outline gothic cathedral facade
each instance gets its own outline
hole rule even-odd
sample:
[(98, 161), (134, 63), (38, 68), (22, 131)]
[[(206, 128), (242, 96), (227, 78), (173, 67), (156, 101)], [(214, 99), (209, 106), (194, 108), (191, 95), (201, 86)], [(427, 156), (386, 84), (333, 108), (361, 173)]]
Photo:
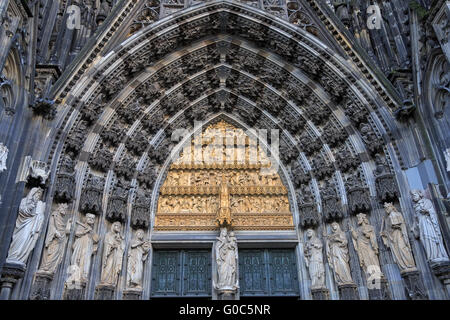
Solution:
[(219, 300), (237, 300), (249, 297), (278, 297), (307, 300), (450, 300), (450, 0), (387, 1), (266, 0), (0, 0), (0, 300), (140, 300), (186, 297)]

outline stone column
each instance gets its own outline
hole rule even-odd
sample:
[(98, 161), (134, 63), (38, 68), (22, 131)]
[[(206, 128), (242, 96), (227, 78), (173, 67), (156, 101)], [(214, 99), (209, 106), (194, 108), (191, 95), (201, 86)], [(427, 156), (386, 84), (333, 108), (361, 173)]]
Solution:
[(26, 268), (26, 266), (21, 264), (16, 264), (7, 262), (3, 266), (0, 278), (1, 289), (0, 290), (0, 300), (9, 300), (11, 295), (12, 290), (16, 282), (24, 276)]

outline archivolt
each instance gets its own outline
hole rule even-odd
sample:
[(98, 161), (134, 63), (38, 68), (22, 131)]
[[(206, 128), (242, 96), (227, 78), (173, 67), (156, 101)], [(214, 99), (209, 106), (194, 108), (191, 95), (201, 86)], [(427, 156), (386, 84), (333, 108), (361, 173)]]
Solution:
[[(343, 173), (354, 169), (363, 161), (362, 179), (370, 179), (368, 159), (377, 152), (383, 152), (381, 136), (388, 137), (385, 123), (379, 115), (384, 103), (393, 104), (381, 88), (372, 88), (355, 69), (309, 34), (293, 26), (269, 19), (262, 14), (236, 4), (214, 4), (193, 8), (170, 19), (162, 20), (131, 37), (116, 50), (94, 64), (71, 90), (65, 100), (66, 108), (60, 113), (58, 123), (69, 133), (63, 152), (78, 155), (77, 188), (77, 200), (86, 182), (87, 162), (94, 171), (106, 172), (110, 169), (104, 191), (106, 196), (112, 189), (112, 172), (123, 167), (127, 180), (134, 179), (131, 185), (143, 184), (139, 172), (149, 175), (150, 168), (164, 163), (170, 149), (169, 134), (176, 125), (188, 123), (197, 117), (210, 118), (217, 114), (219, 105), (226, 109), (236, 106), (242, 122), (249, 125), (283, 129), (282, 152), (284, 162), (292, 167), (291, 173), (293, 180), (299, 181), (297, 187), (310, 181), (316, 201), (320, 203), (319, 182), (335, 176), (338, 193), (345, 194)], [(344, 150), (357, 162), (341, 167), (334, 157)], [(109, 139), (113, 140), (109, 148), (115, 152), (103, 150), (99, 143)], [(122, 127), (127, 134), (121, 139), (116, 127)], [(206, 65), (199, 63), (202, 52), (206, 54)], [(150, 144), (142, 145), (142, 138), (146, 140), (153, 135)], [(64, 98), (70, 85), (57, 98)], [(191, 113), (203, 106), (205, 112)], [(154, 125), (157, 121), (161, 124), (157, 133)], [(92, 165), (92, 159), (99, 160), (98, 165)], [(100, 161), (109, 156), (110, 163)], [(358, 135), (358, 127), (365, 132)], [(342, 163), (348, 160), (341, 155)], [(249, 80), (254, 86), (246, 86)], [(174, 103), (179, 109), (173, 111)]]

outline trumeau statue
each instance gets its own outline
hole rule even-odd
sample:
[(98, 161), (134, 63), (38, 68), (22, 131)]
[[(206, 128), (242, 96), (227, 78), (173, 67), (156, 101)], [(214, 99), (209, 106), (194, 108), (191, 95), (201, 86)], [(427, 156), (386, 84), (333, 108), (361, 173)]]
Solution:
[(56, 210), (52, 213), (50, 218), (47, 236), (45, 242), (45, 252), (42, 259), (41, 265), (38, 272), (41, 273), (54, 274), (63, 256), (65, 246), (68, 234), (70, 233), (71, 220), (70, 218), (66, 225), (65, 220), (65, 216), (69, 206), (65, 203), (61, 203)]
[(137, 230), (134, 238), (131, 243), (131, 247), (128, 256), (127, 281), (127, 287), (133, 289), (142, 290), (142, 284), (144, 267), (144, 263), (147, 258), (150, 247), (150, 243), (148, 240), (144, 240), (144, 231), (141, 229)]
[(6, 163), (8, 155), (8, 148), (2, 143), (0, 143), (0, 173), (7, 169)]
[(386, 213), (386, 215), (383, 219), (381, 231), (381, 236), (385, 245), (391, 250), (394, 260), (402, 272), (415, 271), (416, 267), (414, 259), (408, 237), (408, 234), (404, 219), (402, 215), (395, 207), (392, 203), (385, 203), (384, 206)]
[(450, 260), (444, 246), (437, 215), (432, 203), (431, 200), (425, 198), (421, 190), (412, 190), (411, 193), (414, 209), (416, 214), (414, 219), (416, 220), (414, 229), (416, 237), (418, 236), (425, 249), (428, 261), (433, 262), (446, 261)]
[(95, 214), (87, 213), (85, 217), (85, 223), (77, 222), (77, 227), (75, 231), (75, 239), (72, 247), (73, 251), (71, 258), (71, 264), (69, 272), (69, 276), (66, 281), (67, 285), (72, 283), (76, 285), (83, 283), (83, 284), (87, 283), (88, 279), (92, 255), (97, 252), (97, 246), (99, 239), (98, 235), (94, 232), (93, 228), (95, 223)]
[(116, 286), (120, 272), (122, 268), (122, 264), (124, 249), (124, 239), (121, 233), (122, 226), (120, 222), (117, 221), (112, 224), (111, 229), (105, 236), (104, 242), (103, 257), (102, 261), (101, 284), (105, 285), (109, 285)]
[(14, 232), (7, 259), (7, 262), (12, 263), (16, 263), (25, 265), (29, 255), (34, 248), (39, 236), (44, 218), (45, 203), (40, 200), (44, 191), (40, 188), (32, 188), (26, 197), (22, 199), (19, 208), (19, 213), (17, 218)]
[(368, 279), (376, 275), (382, 276), (381, 268), (378, 257), (379, 251), (375, 233), (374, 228), (370, 225), (366, 215), (362, 213), (357, 215), (358, 226), (357, 230), (351, 229), (352, 239), (354, 246), (355, 250), (357, 251), (361, 267), (362, 267)]
[(304, 253), (306, 265), (308, 268), (311, 281), (311, 289), (325, 288), (325, 271), (323, 261), (323, 255), (322, 251), (323, 245), (320, 239), (316, 235), (314, 229), (308, 229), (306, 232), (307, 238), (308, 238), (305, 244)]
[(215, 249), (216, 253), (217, 271), (218, 269), (217, 280), (217, 284), (216, 286), (218, 290), (235, 290), (238, 288), (237, 269), (238, 253), (237, 242), (233, 232), (228, 232), (227, 228), (223, 227), (220, 231), (220, 235), (217, 239)]
[(338, 285), (348, 284), (352, 284), (353, 282), (351, 275), (349, 264), (349, 259), (348, 242), (345, 234), (341, 229), (337, 222), (333, 222), (331, 225), (332, 234), (328, 235), (324, 234), (324, 237), (327, 239), (326, 244), (327, 259), (335, 274), (335, 279)]

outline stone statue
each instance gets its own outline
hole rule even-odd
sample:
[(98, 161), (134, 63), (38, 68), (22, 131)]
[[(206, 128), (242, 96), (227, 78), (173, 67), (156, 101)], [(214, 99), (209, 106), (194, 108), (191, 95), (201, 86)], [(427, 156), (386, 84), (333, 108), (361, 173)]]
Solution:
[(349, 260), (348, 243), (345, 233), (341, 229), (337, 222), (332, 222), (331, 227), (332, 232), (330, 235), (324, 234), (326, 241), (326, 248), (327, 258), (329, 263), (335, 274), (335, 279), (338, 285), (348, 284), (352, 284), (353, 282), (351, 275), (349, 264)]
[(6, 163), (8, 155), (8, 148), (2, 143), (0, 143), (0, 173), (7, 169)]
[(102, 265), (101, 280), (101, 284), (105, 285), (109, 285), (116, 286), (120, 272), (122, 268), (122, 264), (124, 249), (124, 239), (121, 233), (122, 226), (120, 222), (117, 221), (112, 224), (111, 229), (105, 236), (103, 254)]
[(402, 272), (415, 271), (416, 267), (409, 241), (406, 226), (402, 215), (395, 207), (392, 203), (385, 203), (384, 206), (386, 213), (385, 217), (383, 217), (381, 232), (381, 236), (386, 247), (390, 248), (393, 255), (394, 260)]
[(323, 245), (320, 239), (316, 235), (314, 229), (307, 229), (306, 234), (308, 239), (305, 244), (304, 253), (306, 265), (308, 268), (311, 281), (311, 289), (325, 288), (325, 273), (323, 261), (323, 255), (322, 251)]
[(77, 227), (75, 231), (75, 239), (72, 248), (73, 250), (71, 258), (71, 265), (69, 269), (69, 276), (65, 284), (87, 284), (88, 279), (92, 255), (97, 252), (97, 246), (99, 239), (98, 235), (94, 232), (93, 228), (95, 223), (95, 214), (87, 213), (85, 217), (85, 221), (84, 223), (76, 221)]
[(366, 275), (367, 279), (371, 278), (375, 276), (381, 277), (382, 275), (381, 269), (378, 257), (379, 252), (374, 229), (369, 223), (366, 214), (361, 213), (357, 215), (358, 226), (357, 230), (351, 229), (352, 239), (355, 250), (357, 251), (361, 267), (362, 267)]
[(144, 240), (144, 230), (140, 229), (136, 231), (135, 237), (132, 241), (130, 250), (128, 254), (127, 282), (127, 287), (135, 289), (142, 290), (142, 284), (144, 267), (144, 263), (147, 258), (150, 247), (150, 243), (148, 240)]
[(26, 197), (22, 199), (19, 207), (19, 211), (12, 239), (7, 258), (7, 262), (25, 265), (29, 255), (34, 248), (39, 236), (44, 218), (45, 203), (40, 200), (43, 194), (43, 189), (39, 188), (32, 188)]
[(432, 203), (429, 199), (426, 199), (421, 190), (412, 190), (411, 194), (414, 205), (414, 209), (416, 214), (415, 219), (416, 220), (414, 229), (416, 237), (419, 238), (425, 249), (428, 261), (433, 262), (446, 261), (450, 260), (444, 246), (437, 215)]
[(45, 247), (46, 251), (43, 256), (40, 268), (38, 272), (41, 273), (54, 274), (63, 256), (65, 246), (68, 234), (70, 233), (70, 227), (73, 220), (69, 219), (66, 225), (65, 220), (65, 216), (69, 206), (65, 203), (61, 203), (51, 215), (49, 223), (47, 236), (45, 242)]
[(218, 281), (216, 286), (218, 290), (235, 290), (238, 288), (237, 277), (237, 269), (238, 253), (237, 242), (233, 232), (228, 233), (227, 228), (223, 227), (220, 231), (220, 236), (217, 238), (215, 250), (216, 252), (216, 258), (218, 274)]

